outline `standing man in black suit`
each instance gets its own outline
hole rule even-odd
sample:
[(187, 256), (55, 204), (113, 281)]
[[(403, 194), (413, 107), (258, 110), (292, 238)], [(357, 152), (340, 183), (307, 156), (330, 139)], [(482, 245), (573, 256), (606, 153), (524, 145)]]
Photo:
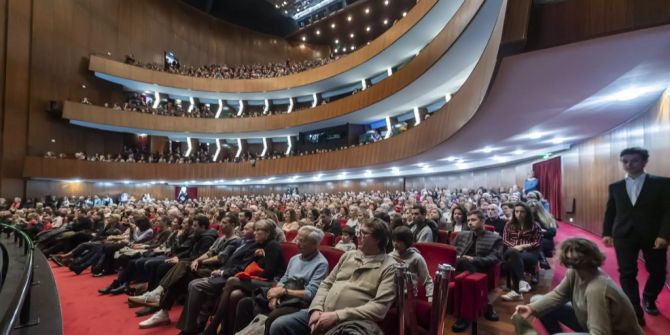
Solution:
[[(609, 185), (609, 195), (605, 215), (603, 231), (603, 241), (606, 246), (614, 246), (620, 275), (621, 286), (635, 308), (639, 324), (645, 326), (643, 311), (651, 315), (660, 315), (656, 305), (656, 300), (664, 285), (666, 276), (667, 248), (670, 237), (670, 178), (648, 175), (644, 170), (650, 154), (644, 149), (635, 147), (624, 149), (620, 154), (620, 160), (626, 173), (625, 179)], [(642, 251), (649, 275), (643, 291), (642, 308), (640, 304), (639, 288), (636, 277), (638, 269), (637, 264), (639, 251)]]

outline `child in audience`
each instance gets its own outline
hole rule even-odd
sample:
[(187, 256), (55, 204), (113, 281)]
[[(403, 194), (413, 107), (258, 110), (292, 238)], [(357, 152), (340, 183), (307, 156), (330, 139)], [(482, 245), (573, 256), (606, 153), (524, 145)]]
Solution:
[(412, 247), (414, 240), (413, 234), (409, 227), (401, 226), (394, 229), (392, 233), (392, 241), (394, 249), (391, 254), (397, 262), (406, 264), (410, 273), (412, 274), (413, 281), (415, 285), (418, 282), (417, 277), (422, 281), (428, 301), (432, 303), (433, 286), (433, 282), (428, 270), (427, 265), (424, 259), (416, 248)]
[(335, 245), (335, 248), (342, 250), (346, 252), (358, 249), (357, 248), (355, 242), (354, 244), (355, 231), (354, 227), (346, 227), (342, 232), (341, 236), (341, 240)]

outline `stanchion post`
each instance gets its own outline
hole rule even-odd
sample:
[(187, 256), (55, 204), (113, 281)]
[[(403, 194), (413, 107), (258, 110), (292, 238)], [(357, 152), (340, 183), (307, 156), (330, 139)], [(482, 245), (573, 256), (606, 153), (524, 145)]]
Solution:
[(434, 289), (430, 332), (431, 335), (443, 335), (444, 331), (444, 324), (447, 312), (448, 294), (448, 288), (454, 271), (454, 267), (448, 264), (440, 264), (436, 272)]

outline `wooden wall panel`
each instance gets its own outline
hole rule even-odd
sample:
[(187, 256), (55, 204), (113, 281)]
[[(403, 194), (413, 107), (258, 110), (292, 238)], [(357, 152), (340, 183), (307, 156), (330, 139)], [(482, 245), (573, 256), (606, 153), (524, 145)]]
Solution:
[(0, 196), (10, 196), (23, 193), (24, 183), (21, 175), (23, 160), (26, 154), (28, 136), (25, 131), (28, 121), (27, 111), (29, 103), (30, 82), (29, 78), (30, 68), (30, 38), (33, 0), (7, 0), (6, 41), (4, 83), (3, 120), (2, 127), (2, 160), (0, 164)]
[(455, 188), (464, 188), (473, 189), (482, 186), (488, 188), (496, 188), (503, 187), (508, 188), (513, 185), (517, 185), (521, 187), (529, 171), (532, 170), (532, 164), (536, 161), (532, 160), (509, 165), (456, 173), (430, 175), (411, 177), (406, 178), (406, 190), (440, 187)]
[(575, 224), (597, 234), (602, 234), (602, 223), (607, 197), (607, 190), (609, 184), (623, 178), (625, 174), (621, 168), (618, 160), (620, 151), (627, 147), (640, 146), (650, 150), (650, 159), (647, 169), (648, 173), (666, 176), (670, 176), (670, 161), (666, 158), (670, 150), (670, 88), (663, 93), (658, 103), (647, 112), (631, 121), (613, 130), (575, 146), (562, 156), (563, 160), (563, 201), (566, 211), (570, 211), (572, 200), (575, 199), (576, 205), (575, 212), (564, 214), (568, 219), (572, 219)]
[[(417, 3), (402, 20), (395, 24), (380, 36), (351, 54), (327, 65), (287, 76), (279, 80), (271, 78), (265, 79), (235, 80), (198, 78), (150, 70), (125, 64), (119, 61), (105, 57), (91, 56), (89, 66), (90, 70), (146, 83), (156, 83), (163, 86), (201, 91), (222, 92), (257, 92), (278, 90), (301, 86), (323, 80), (360, 65), (382, 52), (413, 27), (436, 4), (438, 0), (424, 0)], [(242, 63), (253, 63), (252, 59), (240, 59), (236, 62), (218, 62), (231, 64)], [(183, 61), (182, 64), (210, 64), (206, 62), (195, 62)], [(259, 53), (273, 53), (268, 50), (257, 49), (257, 45), (253, 45)], [(235, 48), (246, 55), (249, 53), (241, 48)], [(470, 2), (480, 2), (474, 0), (464, 1), (465, 6)], [(162, 62), (162, 58), (154, 61)], [(145, 60), (143, 57), (137, 60)]]
[(532, 0), (509, 0), (508, 2), (507, 15), (505, 19), (505, 24), (503, 30), (502, 44), (513, 43), (521, 43), (525, 44), (527, 37), (529, 23), (532, 4)]
[[(464, 3), (445, 27), (422, 51), (419, 55), (390, 77), (364, 91), (330, 103), (292, 113), (246, 118), (216, 119), (207, 119), (164, 116), (118, 110), (73, 102), (65, 102), (63, 118), (103, 125), (154, 131), (204, 133), (212, 134), (250, 132), (276, 130), (305, 125), (345, 115), (372, 105), (398, 92), (409, 85), (422, 75), (445, 54), (475, 16), (483, 1), (479, 0), (472, 0)], [(293, 88), (299, 84), (290, 84), (290, 78), (274, 81)], [(118, 66), (135, 68), (124, 63)], [(136, 71), (154, 72), (142, 68)], [(215, 83), (220, 80), (202, 79)], [(147, 82), (158, 82), (158, 79), (152, 79)], [(347, 57), (361, 56), (355, 53)]]
[(532, 49), (543, 48), (564, 44), (635, 29), (670, 23), (670, 0), (568, 0), (542, 3), (538, 2), (533, 6), (529, 28), (528, 43), (528, 48)]

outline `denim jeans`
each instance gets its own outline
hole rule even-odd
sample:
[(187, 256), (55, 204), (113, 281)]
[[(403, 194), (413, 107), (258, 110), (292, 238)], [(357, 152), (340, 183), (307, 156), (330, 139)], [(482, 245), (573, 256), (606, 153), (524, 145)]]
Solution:
[[(583, 327), (579, 322), (574, 312), (573, 306), (569, 302), (564, 305), (560, 306), (553, 309), (539, 318), (546, 331), (550, 334), (588, 334), (588, 330)], [(560, 324), (563, 324), (575, 332), (573, 333), (565, 333), (561, 328)], [(530, 298), (531, 303), (542, 299), (543, 295), (536, 295)]]

